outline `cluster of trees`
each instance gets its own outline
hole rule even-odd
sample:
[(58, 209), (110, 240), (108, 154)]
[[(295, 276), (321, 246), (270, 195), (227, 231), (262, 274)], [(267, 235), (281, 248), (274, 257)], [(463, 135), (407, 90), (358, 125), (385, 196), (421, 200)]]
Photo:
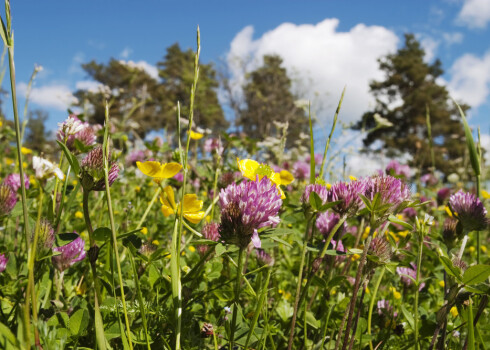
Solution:
[[(365, 113), (353, 128), (360, 130), (371, 130), (365, 134), (364, 143), (369, 148), (379, 139), (381, 146), (391, 157), (407, 153), (412, 154), (412, 165), (425, 171), (437, 169), (447, 173), (454, 171), (464, 155), (463, 131), (457, 110), (449, 101), (448, 91), (435, 80), (443, 73), (439, 59), (430, 65), (424, 61), (424, 51), (414, 36), (407, 33), (404, 46), (395, 53), (379, 59), (379, 66), (386, 74), (384, 81), (373, 81), (369, 87), (376, 100), (375, 108)], [(99, 91), (78, 90), (75, 94), (79, 101), (79, 106), (85, 109), (89, 122), (103, 123), (104, 118), (104, 101), (109, 99), (111, 117), (119, 123), (122, 130), (142, 138), (151, 130), (165, 129), (171, 132), (175, 129), (176, 101), (180, 101), (182, 117), (188, 116), (190, 86), (194, 77), (194, 52), (190, 49), (183, 51), (177, 43), (168, 48), (162, 60), (157, 65), (159, 78), (155, 79), (139, 67), (114, 59), (106, 63), (91, 62), (81, 65), (88, 76), (105, 87)], [(247, 74), (247, 81), (243, 87), (243, 101), (229, 101), (235, 113), (234, 122), (236, 128), (259, 140), (274, 133), (274, 121), (289, 122), (288, 146), (302, 132), (308, 132), (308, 119), (303, 110), (295, 105), (296, 96), (291, 93), (291, 81), (279, 55), (263, 56), (263, 65)], [(213, 64), (201, 64), (195, 100), (194, 119), (199, 127), (210, 129), (217, 133), (231, 127), (219, 102), (217, 92), (220, 83)], [(430, 156), (426, 118), (429, 110), (432, 129), (434, 160)], [(376, 113), (387, 120), (393, 125), (386, 128), (376, 128)], [(38, 116), (36, 120), (42, 122), (44, 116)], [(30, 126), (38, 128), (37, 122)], [(463, 104), (465, 110), (469, 107)]]

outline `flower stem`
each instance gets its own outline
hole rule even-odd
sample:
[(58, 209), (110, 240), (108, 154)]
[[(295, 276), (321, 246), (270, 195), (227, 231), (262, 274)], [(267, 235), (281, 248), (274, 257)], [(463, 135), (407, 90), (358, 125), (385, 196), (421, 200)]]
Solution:
[(162, 187), (159, 186), (152, 199), (146, 209), (143, 215), (138, 223), (137, 228), (137, 229), (141, 228), (146, 219), (147, 215), (149, 214), (150, 210), (158, 198), (162, 190)]
[(367, 325), (367, 332), (370, 337), (369, 344), (370, 350), (373, 350), (373, 346), (371, 336), (372, 313), (377, 293), (379, 287), (385, 272), (385, 268), (383, 267), (382, 266), (380, 273), (376, 282), (374, 288), (369, 307)]
[(419, 235), (421, 236), (419, 240), (419, 248), (417, 260), (416, 282), (414, 314), (414, 319), (415, 345), (415, 349), (417, 350), (420, 348), (419, 345), (419, 340), (418, 317), (418, 313), (419, 291), (419, 287), (420, 273), (422, 261), (423, 243), (424, 238), (423, 235)]
[(243, 271), (242, 272), (243, 266), (243, 251), (244, 249), (240, 247), (239, 251), (238, 260), (237, 273), (237, 277), (235, 282), (234, 301), (234, 305), (232, 318), (230, 338), (229, 345), (229, 350), (232, 350), (234, 345), (234, 340), (236, 324), (238, 312), (239, 299), (240, 293), (240, 288)]
[(303, 245), (299, 270), (298, 275), (298, 279), (296, 291), (295, 302), (293, 311), (293, 315), (291, 323), (290, 334), (288, 342), (288, 350), (291, 350), (292, 348), (294, 336), (294, 330), (296, 322), (297, 314), (299, 306), (301, 288), (303, 276), (303, 270), (305, 262), (309, 232), (311, 226), (311, 222), (312, 218), (308, 218), (303, 241)]

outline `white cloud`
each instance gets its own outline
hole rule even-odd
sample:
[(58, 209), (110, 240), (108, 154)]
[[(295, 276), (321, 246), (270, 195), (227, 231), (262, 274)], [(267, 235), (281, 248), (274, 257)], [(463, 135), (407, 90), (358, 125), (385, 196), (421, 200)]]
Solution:
[(476, 108), (485, 103), (490, 93), (490, 50), (481, 58), (471, 54), (466, 54), (456, 60), (449, 70), (451, 78), (448, 84), (448, 88), (453, 97), (460, 99), (474, 108)]
[[(39, 87), (33, 87), (30, 93), (29, 101), (42, 107), (57, 109), (65, 112), (72, 104), (77, 102), (77, 100), (73, 95), (69, 87), (65, 85), (57, 84), (53, 84), (51, 85), (46, 85)], [(27, 90), (27, 84), (23, 82), (19, 83), (17, 88), (19, 95), (25, 97)]]
[(471, 28), (485, 28), (488, 22), (490, 22), (490, 1), (486, 0), (465, 0), (463, 7), (458, 15), (457, 20), (460, 24), (465, 25)]
[(137, 68), (144, 71), (149, 75), (156, 80), (158, 80), (159, 76), (158, 75), (158, 71), (157, 67), (143, 60), (141, 60), (137, 62), (130, 60), (129, 61), (119, 60), (120, 64), (124, 64), (134, 68)]
[(450, 45), (462, 43), (464, 37), (462, 33), (458, 32), (453, 32), (455, 33), (443, 33), (443, 36), (442, 36), (445, 43), (450, 46)]
[(99, 93), (101, 92), (106, 94), (110, 94), (110, 88), (107, 86), (95, 81), (88, 80), (84, 80), (82, 81), (78, 81), (75, 86), (77, 90), (85, 90), (89, 92), (95, 93)]
[(420, 41), (420, 43), (425, 52), (425, 54), (424, 58), (425, 62), (432, 62), (436, 55), (437, 50), (440, 42), (430, 37), (423, 37)]
[[(261, 66), (263, 54), (277, 54), (281, 56), (291, 77), (292, 71), (308, 83), (299, 84), (304, 91), (300, 98), (311, 99), (318, 96), (325, 108), (319, 112), (319, 118), (325, 120), (326, 115), (331, 118), (343, 88), (347, 86), (346, 93), (340, 116), (344, 122), (358, 120), (366, 109), (373, 107), (374, 100), (369, 93), (369, 81), (383, 79), (384, 75), (379, 69), (377, 58), (396, 51), (398, 38), (393, 32), (384, 27), (359, 24), (345, 32), (337, 31), (339, 19), (326, 19), (315, 25), (308, 24), (300, 25), (286, 23), (264, 34), (258, 39), (253, 39), (253, 27), (248, 26), (236, 35), (231, 44), (227, 58), (236, 94), (240, 94), (240, 87), (245, 80), (243, 62), (247, 72)], [(293, 80), (295, 91), (298, 84)]]
[(127, 59), (133, 52), (133, 50), (131, 48), (127, 47), (126, 46), (120, 54), (120, 57), (123, 59)]
[(73, 74), (79, 74), (84, 73), (83, 68), (82, 70), (81, 64), (82, 64), (86, 61), (85, 54), (81, 52), (77, 52), (72, 59), (72, 62), (68, 70), (68, 73)]

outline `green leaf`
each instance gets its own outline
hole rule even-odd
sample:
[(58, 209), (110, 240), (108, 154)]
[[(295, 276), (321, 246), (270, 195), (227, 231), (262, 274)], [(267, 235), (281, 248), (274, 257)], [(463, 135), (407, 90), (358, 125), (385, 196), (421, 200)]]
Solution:
[(319, 327), (320, 323), (309, 310), (307, 313), (306, 311), (306, 320), (307, 324), (311, 326), (316, 329)]
[(87, 327), (89, 323), (89, 315), (87, 310), (85, 309), (80, 309), (73, 313), (69, 320), (69, 328), (72, 335), (79, 336), (84, 332)]
[(451, 260), (445, 256), (440, 255), (439, 258), (440, 262), (442, 263), (444, 268), (448, 274), (454, 277), (460, 282), (462, 281), (462, 278), (460, 269), (454, 266)]
[(104, 242), (109, 240), (110, 239), (112, 235), (112, 231), (107, 227), (98, 227), (93, 233), (94, 238), (96, 241), (100, 241)]
[(400, 225), (409, 230), (413, 230), (413, 229), (412, 225), (409, 224), (404, 221), (399, 219), (395, 216), (394, 215), (390, 215), (388, 218), (389, 221), (396, 224)]
[(224, 253), (226, 252), (226, 246), (220, 243), (219, 243), (215, 246), (215, 250), (216, 256), (220, 256)]
[(293, 248), (291, 244), (279, 238), (273, 236), (269, 238), (272, 238), (270, 239), (276, 242), (280, 243), (290, 248)]
[(315, 192), (313, 190), (310, 194), (309, 198), (309, 202), (313, 210), (314, 209), (316, 211), (322, 206), (323, 202), (319, 195)]
[(0, 321), (0, 335), (1, 335), (13, 345), (17, 347), (19, 347), (19, 345), (18, 341), (15, 336), (9, 328), (2, 323)]
[(406, 309), (404, 305), (402, 305), (401, 308), (403, 314), (412, 329), (413, 331), (414, 329), (414, 320), (412, 314)]
[(77, 175), (78, 175), (80, 171), (80, 168), (78, 160), (70, 151), (65, 144), (61, 142), (58, 140), (56, 140), (58, 144), (61, 148), (65, 154), (76, 176)]
[(371, 212), (372, 210), (372, 204), (370, 200), (364, 195), (362, 194), (358, 194), (361, 199), (364, 203), (367, 209)]
[(479, 265), (475, 265), (468, 268), (465, 272), (463, 276), (463, 283), (466, 285), (473, 285), (484, 282), (487, 280), (490, 275), (490, 265), (485, 265), (481, 264)]
[(481, 174), (480, 161), (475, 145), (471, 130), (467, 122), (467, 120), (463, 111), (457, 102), (453, 100), (457, 107), (459, 111), (462, 118), (465, 135), (466, 142), (469, 153), (471, 165), (476, 176), (478, 176)]
[(57, 247), (60, 247), (72, 242), (73, 241), (79, 237), (80, 236), (76, 233), (72, 232), (73, 233), (62, 233), (55, 236), (55, 243)]
[(298, 233), (298, 231), (294, 229), (286, 228), (271, 228), (273, 229), (268, 229), (261, 232), (259, 232), (260, 237), (262, 238), (266, 238), (274, 236), (279, 236), (291, 234)]

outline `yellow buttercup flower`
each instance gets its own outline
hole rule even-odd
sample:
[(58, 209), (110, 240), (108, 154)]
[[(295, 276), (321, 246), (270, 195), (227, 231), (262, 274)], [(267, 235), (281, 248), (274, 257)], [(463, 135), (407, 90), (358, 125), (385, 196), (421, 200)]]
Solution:
[(481, 190), (481, 194), (484, 199), (490, 199), (490, 193), (484, 190)]
[(75, 214), (75, 217), (79, 219), (82, 219), (84, 217), (82, 212), (81, 211), (77, 211)]
[(30, 149), (25, 147), (21, 147), (21, 153), (25, 155), (30, 154), (32, 154), (33, 151)]
[(349, 175), (349, 179), (352, 181), (356, 181), (357, 179), (355, 176), (351, 175)]
[(453, 217), (453, 214), (448, 206), (445, 206), (446, 213), (450, 216), (448, 217)]
[(151, 177), (155, 180), (160, 181), (164, 179), (170, 178), (174, 176), (181, 170), (182, 166), (179, 164), (174, 162), (168, 163), (162, 163), (155, 161), (147, 161), (143, 163), (138, 161), (136, 164), (139, 170), (144, 174)]
[(281, 179), (281, 184), (284, 185), (288, 185), (294, 181), (294, 177), (289, 171), (285, 170), (281, 170), (279, 174)]
[(442, 280), (439, 281), (439, 286), (444, 288), (445, 286), (445, 282)]
[[(205, 212), (201, 210), (203, 206), (203, 201), (197, 198), (196, 194), (185, 194), (183, 201), (183, 217), (192, 223), (197, 224), (204, 218)], [(166, 217), (179, 212), (181, 206), (176, 204), (175, 199), (173, 188), (171, 186), (167, 186), (164, 190), (160, 197), (160, 200), (162, 204), (162, 212), (164, 215)]]
[(453, 306), (450, 310), (451, 313), (453, 317), (459, 316), (458, 315), (458, 311), (456, 306)]
[(198, 140), (202, 138), (204, 135), (204, 134), (196, 132), (195, 132), (191, 130), (190, 133), (190, 138), (194, 140)]
[(147, 235), (148, 233), (148, 228), (146, 227), (142, 227), (140, 231), (142, 234)]
[[(277, 187), (282, 199), (286, 196), (280, 186), (283, 182), (282, 178), (280, 173), (276, 173), (272, 168), (265, 164), (258, 163), (257, 161), (250, 159), (245, 159), (241, 160), (237, 157), (237, 162), (239, 171), (241, 172), (243, 176), (253, 181), (257, 180), (257, 175), (259, 180), (265, 176), (271, 180)], [(289, 176), (284, 174), (285, 178)]]

